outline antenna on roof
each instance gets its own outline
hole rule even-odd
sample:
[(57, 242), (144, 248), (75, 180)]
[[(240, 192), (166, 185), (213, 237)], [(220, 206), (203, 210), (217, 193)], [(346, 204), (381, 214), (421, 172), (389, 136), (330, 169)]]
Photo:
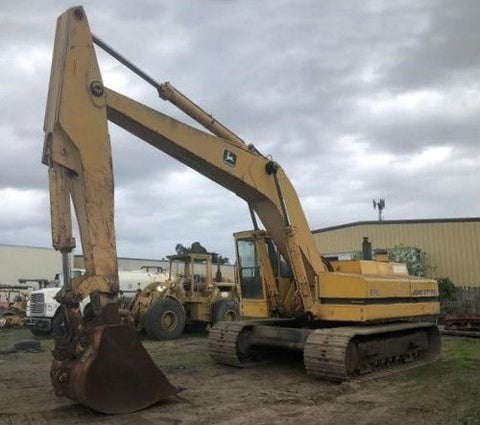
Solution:
[(385, 206), (385, 199), (381, 199), (377, 201), (376, 200), (372, 200), (373, 202), (373, 207), (374, 209), (378, 209), (378, 219), (379, 221), (383, 221), (383, 215), (382, 211), (384, 210)]

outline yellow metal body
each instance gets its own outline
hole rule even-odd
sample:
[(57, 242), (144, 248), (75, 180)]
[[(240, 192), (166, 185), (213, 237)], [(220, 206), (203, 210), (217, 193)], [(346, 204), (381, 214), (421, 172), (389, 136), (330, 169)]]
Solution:
[[(319, 273), (319, 285), (315, 286), (314, 318), (326, 321), (353, 322), (363, 323), (417, 317), (426, 317), (438, 315), (440, 311), (438, 300), (438, 284), (434, 280), (409, 276), (405, 264), (359, 260), (333, 261), (329, 264), (334, 271), (324, 271)], [(279, 315), (272, 303), (269, 287), (274, 286), (277, 291), (277, 296), (285, 310), (280, 316), (291, 317), (296, 316), (302, 307), (297, 291), (291, 291), (295, 286), (294, 278), (283, 277), (272, 269), (272, 261), (264, 247), (270, 240), (265, 232), (246, 231), (235, 234), (235, 240), (250, 240), (254, 243), (257, 255), (258, 273), (259, 278), (258, 283), (261, 288), (254, 298), (248, 295), (240, 287), (242, 315), (246, 317), (267, 318)], [(241, 286), (242, 254), (237, 250), (238, 263), (237, 278)]]
[[(346, 298), (358, 291), (356, 285), (350, 285), (351, 280), (335, 272), (327, 272), (316, 247), (298, 197), (290, 181), (280, 168), (276, 171), (276, 177), (281, 188), (280, 194), (273, 177), (266, 171), (271, 161), (249, 145), (241, 146), (237, 140), (233, 142), (198, 130), (106, 88), (108, 118), (130, 132), (245, 199), (251, 208), (257, 213), (283, 258), (287, 261), (292, 271), (292, 279), (285, 280), (274, 276), (263, 243), (258, 243), (258, 252), (262, 269), (263, 284), (266, 296), (264, 303), (241, 296), (242, 311), (245, 316), (265, 317), (280, 316), (289, 317), (307, 314), (314, 318), (325, 320), (352, 320), (367, 321), (380, 319), (378, 311), (383, 311), (385, 320), (407, 316), (403, 304), (398, 305), (398, 312), (392, 304), (382, 309), (378, 306), (367, 309), (362, 306), (362, 311), (376, 311), (372, 316), (360, 312), (360, 308), (339, 306), (337, 314), (332, 314), (333, 306), (326, 308), (322, 306), (320, 288), (335, 288)], [(345, 272), (357, 273), (361, 276), (372, 273), (397, 279), (402, 273), (392, 271), (392, 266), (404, 270), (404, 266), (382, 263), (353, 263), (343, 265)], [(429, 294), (428, 308), (412, 300), (417, 306), (411, 306), (408, 316), (421, 316), (439, 313), (439, 302), (431, 298), (435, 295)], [(225, 159), (226, 152), (235, 156), (235, 166), (230, 165)], [(436, 282), (428, 280), (427, 286), (437, 289)], [(246, 238), (259, 232), (243, 232)], [(405, 280), (400, 278), (398, 288), (405, 284)], [(286, 207), (287, 221), (281, 204)], [(331, 279), (338, 281), (331, 285)]]
[(257, 215), (267, 231), (257, 230), (236, 234), (238, 269), (237, 275), (243, 315), (258, 317), (302, 317), (314, 320), (353, 322), (386, 321), (406, 317), (420, 317), (439, 313), (438, 289), (435, 281), (409, 277), (402, 266), (385, 263), (355, 262), (326, 264), (320, 256), (295, 189), (279, 165), (221, 125), (170, 85), (162, 85), (159, 91), (163, 99), (170, 99), (184, 111), (210, 129), (214, 134), (197, 129), (105, 87), (100, 75), (89, 29), (80, 7), (66, 13), (67, 18), (60, 21), (56, 40), (45, 125), (46, 137), (43, 161), (50, 166), (50, 176), (52, 207), (52, 230), (55, 247), (63, 251), (73, 249), (68, 194), (72, 197), (78, 218), (87, 271), (84, 288), (77, 284), (79, 297), (102, 292), (115, 296), (118, 281), (113, 220), (113, 181), (107, 119), (246, 200), (254, 219)]
[(115, 293), (118, 289), (118, 272), (113, 211), (113, 179), (110, 143), (106, 118), (105, 95), (94, 96), (90, 88), (103, 84), (92, 44), (84, 41), (91, 37), (86, 19), (79, 19), (80, 12), (63, 14), (58, 20), (44, 125), (45, 137), (42, 162), (49, 166), (52, 235), (54, 248), (63, 252), (69, 252), (76, 246), (72, 234), (70, 199), (74, 204), (83, 251), (86, 273), (74, 282), (76, 295), (79, 300), (92, 293), (94, 309), (107, 302), (99, 293)]

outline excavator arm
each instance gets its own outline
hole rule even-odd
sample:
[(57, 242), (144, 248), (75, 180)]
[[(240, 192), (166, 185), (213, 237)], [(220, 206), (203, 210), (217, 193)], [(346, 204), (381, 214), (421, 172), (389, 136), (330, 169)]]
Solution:
[[(114, 293), (119, 289), (115, 286), (118, 281), (117, 261), (113, 213), (113, 179), (110, 144), (106, 122), (105, 98), (90, 95), (83, 87), (85, 80), (90, 81), (93, 87), (97, 84), (101, 85), (101, 78), (95, 55), (91, 55), (92, 47), (81, 42), (89, 36), (88, 26), (78, 24), (73, 32), (72, 21), (80, 20), (81, 12), (79, 8), (67, 15), (62, 15), (58, 21), (44, 127), (45, 141), (42, 162), (49, 166), (49, 176), (53, 246), (65, 256), (76, 246), (72, 234), (72, 225), (70, 209), (70, 198), (72, 200), (78, 222), (86, 269), (85, 275), (76, 282), (76, 302), (93, 292)], [(83, 74), (80, 67), (80, 62), (84, 64)]]
[[(103, 413), (122, 413), (138, 410), (174, 395), (178, 392), (156, 366), (142, 345), (134, 329), (122, 315), (118, 305), (118, 272), (113, 212), (114, 192), (110, 144), (107, 125), (106, 100), (86, 18), (82, 8), (72, 8), (58, 18), (44, 128), (45, 138), (42, 162), (49, 166), (49, 179), (53, 246), (63, 254), (65, 285), (56, 297), (60, 304), (64, 323), (63, 330), (55, 335), (51, 379), (57, 395), (64, 395)], [(71, 201), (75, 209), (84, 257), (86, 272), (84, 276), (70, 280), (68, 255), (76, 245), (72, 235)], [(82, 317), (78, 302), (89, 295), (95, 317)]]

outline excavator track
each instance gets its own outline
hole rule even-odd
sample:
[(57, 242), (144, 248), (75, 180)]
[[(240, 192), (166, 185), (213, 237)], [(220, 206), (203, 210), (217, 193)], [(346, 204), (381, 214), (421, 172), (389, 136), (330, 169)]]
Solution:
[(287, 326), (293, 320), (285, 319), (261, 319), (259, 320), (225, 321), (216, 323), (210, 331), (208, 341), (208, 351), (211, 357), (216, 363), (238, 367), (244, 367), (246, 363), (257, 359), (262, 356), (256, 348), (263, 345), (267, 346), (270, 344), (262, 344), (267, 336), (264, 332), (260, 337), (257, 332), (260, 328), (277, 329)]
[(304, 352), (304, 364), (308, 374), (326, 380), (338, 381), (374, 379), (416, 367), (428, 364), (438, 359), (440, 354), (440, 333), (437, 327), (430, 323), (403, 323), (389, 325), (357, 327), (345, 327), (315, 330), (310, 334), (305, 343)]
[[(209, 355), (217, 363), (238, 367), (242, 367), (255, 357), (256, 348), (263, 346), (281, 347), (303, 351), (305, 368), (308, 374), (322, 379), (339, 382), (351, 380), (362, 381), (374, 379), (428, 364), (438, 359), (440, 354), (440, 331), (433, 323), (416, 323), (408, 322), (383, 325), (326, 328), (313, 330), (285, 327), (285, 323), (269, 320), (257, 321), (221, 322), (215, 325), (210, 332), (208, 346)], [(273, 332), (264, 332), (266, 327)], [(292, 339), (297, 341), (294, 345)]]
[(248, 345), (242, 345), (243, 340), (247, 338), (253, 323), (243, 321), (227, 322), (219, 322), (212, 328), (209, 334), (208, 345), (208, 351), (212, 359), (217, 363), (231, 366), (240, 367), (244, 367), (244, 362), (248, 357)]

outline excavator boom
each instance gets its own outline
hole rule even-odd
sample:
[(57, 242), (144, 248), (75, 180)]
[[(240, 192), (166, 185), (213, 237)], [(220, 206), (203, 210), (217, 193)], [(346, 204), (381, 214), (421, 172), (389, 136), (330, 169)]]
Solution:
[[(299, 200), (295, 190), (279, 165), (261, 154), (253, 145), (246, 142), (214, 118), (168, 82), (160, 84), (121, 55), (110, 46), (92, 34), (92, 41), (155, 88), (162, 99), (169, 101), (215, 135), (203, 132), (119, 94), (107, 89), (107, 101), (108, 119), (176, 159), (238, 195), (248, 203), (254, 220), (254, 211), (259, 215), (266, 228), (270, 231), (284, 256), (290, 260), (301, 291), (304, 295), (304, 309), (309, 310), (313, 305), (313, 300), (307, 300), (308, 291), (304, 267), (310, 272), (308, 277), (312, 282), (319, 271), (324, 271), (324, 266), (317, 251)], [(261, 182), (265, 181), (265, 175), (272, 175), (262, 187)], [(245, 165), (251, 165), (248, 170), (250, 177), (245, 172)], [(197, 137), (203, 138), (202, 142), (196, 143)], [(304, 250), (302, 259), (299, 255), (300, 250)], [(302, 240), (301, 247), (296, 240)], [(237, 169), (237, 164), (244, 165)]]
[(314, 303), (311, 295), (312, 290), (310, 282), (317, 282), (319, 272), (325, 269), (317, 250), (297, 194), (290, 181), (281, 168), (277, 164), (245, 145), (210, 134), (192, 127), (111, 90), (106, 88), (107, 114), (109, 120), (231, 191), (247, 202), (251, 209), (255, 211), (277, 245), (280, 252), (288, 259), (294, 273), (305, 311), (314, 310)]

